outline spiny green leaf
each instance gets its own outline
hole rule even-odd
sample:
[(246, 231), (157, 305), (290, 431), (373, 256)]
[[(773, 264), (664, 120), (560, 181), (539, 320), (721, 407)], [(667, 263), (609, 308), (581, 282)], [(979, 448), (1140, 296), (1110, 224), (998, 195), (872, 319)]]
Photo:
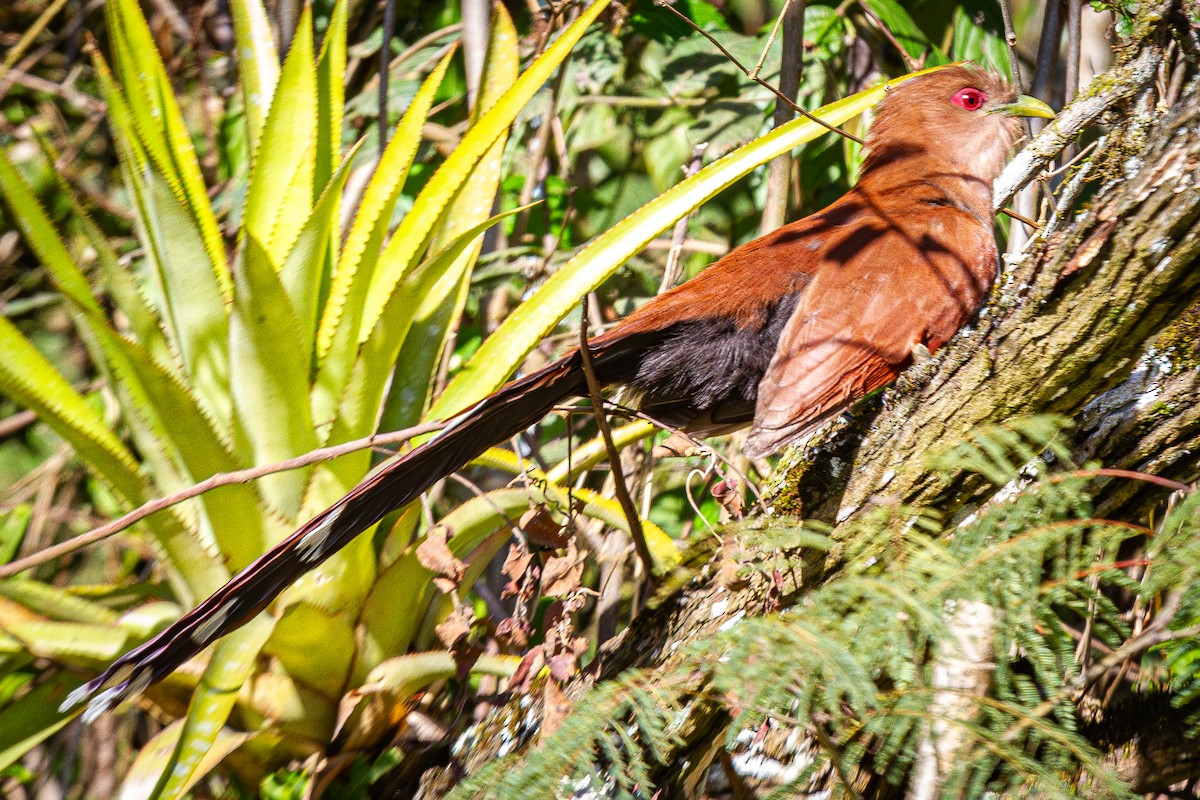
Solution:
[(303, 224), (310, 214), (314, 197), (313, 181), (317, 142), (317, 78), (313, 55), (311, 8), (306, 5), (298, 23), (254, 156), (248, 184), (241, 236), (243, 243), (251, 238), (269, 254), (273, 263), (280, 269)]
[[(185, 468), (190, 482), (198, 482), (218, 473), (237, 470), (244, 466), (230, 453), (229, 444), (219, 434), (192, 391), (159, 364), (140, 346), (110, 331), (103, 331), (112, 371), (137, 405), (130, 413), (142, 415), (163, 445), (170, 444), (172, 454)], [(262, 553), (266, 543), (261, 500), (253, 485), (234, 484), (216, 488), (203, 494), (200, 500), (222, 554), (234, 569), (240, 569)], [(166, 489), (159, 474), (155, 474), (160, 490)]]
[[(342, 130), (346, 60), (346, 42), (348, 13), (346, 0), (336, 0), (330, 15), (317, 61), (317, 141), (315, 161), (314, 188), (318, 193), (326, 186), (341, 162)], [(336, 208), (332, 217), (337, 220), (338, 214)], [(319, 195), (314, 194), (313, 202), (318, 201)]]
[(317, 312), (321, 291), (327, 280), (326, 266), (338, 232), (338, 212), (342, 192), (358, 149), (358, 144), (350, 152), (331, 178), (299, 233), (291, 250), (286, 257), (278, 276), (296, 313), (301, 337), (295, 348), (312, 364), (317, 324)]
[(290, 606), (279, 618), (263, 651), (277, 657), (289, 677), (313, 687), (332, 698), (338, 697), (346, 683), (351, 665), (357, 657), (357, 646), (353, 621), (342, 615), (330, 615), (308, 603), (299, 602)]
[(21, 176), (4, 151), (0, 149), (0, 191), (8, 205), (12, 221), (38, 258), (49, 271), (57, 287), (79, 307), (99, 313), (100, 308), (84, 275), (62, 242), (36, 196)]
[(171, 84), (149, 29), (136, 0), (111, 0), (106, 6), (114, 53), (126, 96), (129, 101), (141, 140), (163, 172), (173, 192), (192, 217), (209, 259), (209, 266), (224, 298), (228, 296), (231, 286), (223, 242), (207, 193), (190, 134), (184, 122)]
[(114, 624), (118, 619), (117, 612), (75, 596), (61, 589), (36, 581), (24, 579), (0, 580), (0, 595), (22, 605), (38, 614), (60, 621), (95, 624)]
[(73, 389), (57, 371), (19, 332), (7, 318), (0, 316), (0, 390), (23, 407), (31, 410), (68, 442), (85, 461), (102, 476), (125, 498), (135, 504), (142, 501), (144, 486), (137, 472), (137, 462), (89, 403)]
[(166, 181), (153, 162), (145, 157), (133, 126), (133, 116), (122, 95), (113, 83), (102, 60), (95, 58), (94, 62), (104, 96), (109, 105), (113, 136), (120, 156), (121, 172), (136, 204), (138, 233), (149, 259), (161, 314), (171, 340), (182, 357), (184, 368), (207, 412), (221, 431), (228, 431), (230, 418), (228, 392), (227, 319), (224, 301), (194, 219), (167, 185)]
[(270, 22), (261, 0), (230, 0), (230, 11), (233, 18), (239, 75), (239, 83), (242, 91), (250, 153), (256, 152), (271, 100), (274, 96), (279, 73), (279, 60), (271, 30)]
[(316, 348), (319, 371), (312, 390), (313, 419), (324, 420), (333, 417), (356, 360), (358, 345), (358, 330), (366, 294), (394, 206), (400, 194), (421, 140), (421, 129), (453, 56), (452, 50), (438, 64), (423, 83), (401, 120), (366, 188), (334, 274), (318, 331)]
[(170, 367), (175, 366), (174, 357), (170, 352), (159, 316), (150, 306), (144, 290), (134, 279), (127, 268), (122, 265), (112, 245), (105, 235), (90, 218), (60, 171), (52, 170), (61, 194), (70, 204), (76, 221), (80, 226), (89, 244), (95, 252), (101, 276), (101, 282), (111, 296), (116, 306), (129, 321), (131, 331), (136, 338), (158, 363)]
[[(417, 309), (421, 301), (445, 274), (447, 269), (489, 228), (505, 218), (522, 211), (524, 207), (499, 214), (461, 233), (451, 244), (424, 263), (393, 290), (371, 336), (362, 346), (330, 436), (332, 441), (346, 441), (366, 435), (373, 430), (384, 390), (400, 349), (408, 336)], [(367, 468), (369, 453), (364, 451), (343, 458), (329, 465), (330, 469), (345, 479), (361, 477)]]
[[(390, 394), (382, 416), (382, 427), (396, 429), (416, 424), (425, 411), (451, 330), (462, 315), (470, 284), (470, 276), (482, 246), (482, 239), (477, 239), (445, 269), (444, 275), (432, 284), (422, 297), (412, 323), (423, 335), (407, 339), (397, 358)], [(489, 217), (501, 176), (501, 162), (507, 137), (506, 133), (498, 138), (477, 164), (470, 178), (451, 203), (429, 245), (430, 250), (436, 252), (463, 232)], [(519, 71), (518, 34), (503, 5), (497, 5), (493, 14), (480, 89), (472, 115), (472, 125), (477, 125), (489, 109), (496, 104), (517, 78)]]
[[(308, 395), (308, 352), (290, 345), (303, 341), (300, 324), (270, 256), (249, 233), (243, 244), (241, 268), (236, 272), (233, 312), (230, 327), (230, 386), (241, 436), (239, 442), (243, 457), (257, 465), (282, 461), (319, 447), (307, 403), (295, 401)], [(287, 519), (294, 520), (298, 514), (311, 467), (266, 476), (259, 482), (264, 498)]]
[(370, 336), (392, 291), (416, 265), (446, 208), (472, 174), (476, 165), (568, 55), (581, 36), (608, 4), (608, 0), (597, 0), (583, 11), (529, 67), (504, 95), (465, 135), (453, 152), (433, 175), (392, 237), (372, 276), (359, 335), (360, 342)]

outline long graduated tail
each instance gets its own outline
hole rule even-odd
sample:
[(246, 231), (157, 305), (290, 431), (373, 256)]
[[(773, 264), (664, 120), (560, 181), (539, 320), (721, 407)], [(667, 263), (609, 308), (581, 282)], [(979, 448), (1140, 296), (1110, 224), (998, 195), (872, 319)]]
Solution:
[(65, 711), (89, 700), (84, 719), (88, 721), (162, 678), (217, 639), (237, 628), (271, 603), (285, 588), (349, 543), (354, 537), (392, 511), (416, 499), (421, 493), (486, 450), (533, 425), (563, 399), (587, 392), (580, 352), (574, 351), (537, 372), (508, 384), (455, 419), (435, 437), (375, 473), (240, 572), (230, 582), (150, 640), (117, 659), (103, 674), (73, 691), (60, 708)]

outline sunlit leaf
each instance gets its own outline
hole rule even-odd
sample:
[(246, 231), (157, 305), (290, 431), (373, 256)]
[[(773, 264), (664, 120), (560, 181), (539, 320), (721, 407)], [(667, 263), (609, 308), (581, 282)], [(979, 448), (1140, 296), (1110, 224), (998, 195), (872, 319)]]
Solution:
[[(230, 327), (230, 385), (239, 426), (249, 451), (246, 455), (255, 464), (269, 464), (292, 457), (319, 447), (307, 403), (295, 401), (307, 395), (309, 352), (294, 346), (280, 346), (303, 342), (300, 324), (270, 256), (251, 234), (244, 241), (241, 266), (236, 272), (233, 312)], [(311, 467), (268, 475), (259, 482), (263, 496), (289, 520), (297, 517)]]
[(314, 199), (313, 178), (315, 169), (317, 125), (317, 78), (313, 52), (311, 6), (305, 5), (289, 49), (261, 135), (265, 144), (255, 150), (248, 185), (241, 232), (242, 243), (253, 238), (279, 269), (313, 206)]
[(258, 144), (279, 76), (279, 60), (271, 30), (270, 21), (261, 0), (230, 0), (229, 4), (234, 27), (238, 69), (251, 154), (257, 150)]
[(305, 354), (311, 363), (316, 333), (318, 306), (323, 287), (328, 279), (325, 269), (338, 232), (338, 212), (342, 192), (358, 149), (356, 145), (331, 178), (299, 233), (291, 250), (287, 255), (280, 271), (279, 278), (296, 314), (301, 338), (296, 344), (296, 349)]
[(393, 289), (416, 265), (446, 208), (495, 141), (504, 134), (515, 117), (559, 66), (590, 25), (608, 5), (608, 0), (597, 0), (584, 10), (525, 71), (503, 96), (463, 137), (454, 151), (433, 175), (392, 237), (373, 274), (360, 329), (360, 341), (371, 334)]
[(133, 127), (132, 114), (101, 60), (95, 57), (94, 62), (102, 90), (110, 109), (109, 120), (120, 157), (122, 174), (131, 192), (137, 214), (137, 228), (148, 258), (166, 328), (182, 359), (185, 370), (210, 416), (221, 430), (227, 429), (231, 409), (228, 398), (227, 314), (223, 297), (195, 221), (151, 160), (145, 158)]
[[(371, 335), (362, 346), (330, 437), (335, 441), (344, 441), (367, 435), (374, 427), (383, 394), (400, 349), (408, 335), (421, 300), (459, 258), (486, 230), (505, 218), (524, 211), (526, 207), (507, 211), (485, 220), (463, 232), (445, 248), (426, 261), (393, 290)], [(335, 473), (357, 481), (367, 469), (369, 454), (365, 452), (350, 455), (329, 466)]]
[(219, 728), (210, 746), (197, 760), (188, 779), (181, 781), (171, 781), (170, 790), (163, 786), (164, 773), (178, 744), (185, 725), (184, 720), (177, 720), (160, 731), (141, 749), (126, 775), (117, 796), (119, 800), (144, 800), (148, 798), (171, 798), (180, 797), (230, 753), (245, 742), (252, 734), (236, 732), (224, 727)]
[(134, 117), (138, 136), (196, 227), (209, 261), (208, 269), (220, 288), (221, 294), (227, 298), (231, 287), (223, 241), (207, 193), (190, 134), (185, 124), (171, 83), (151, 33), (136, 0), (112, 0), (105, 5), (114, 56), (123, 87)]
[[(391, 390), (382, 418), (383, 427), (397, 429), (416, 424), (424, 413), (450, 332), (462, 314), (470, 284), (470, 276), (483, 244), (482, 238), (477, 238), (453, 262), (446, 265), (442, 276), (432, 283), (422, 297), (413, 319), (413, 325), (422, 335), (407, 338), (397, 360)], [(490, 215), (501, 178), (501, 161), (507, 136), (501, 135), (479, 161), (471, 177), (451, 203), (429, 246), (430, 251), (436, 252)], [(472, 117), (472, 125), (476, 125), (514, 82), (519, 72), (518, 34), (506, 10), (497, 3), (492, 16), (487, 53), (479, 91)]]
[(315, 419), (328, 419), (334, 415), (357, 355), (359, 326), (367, 289), (387, 231), (391, 215), (421, 141), (421, 129), (453, 56), (453, 50), (441, 60), (424, 82), (400, 121), (367, 186), (348, 235), (329, 289), (317, 336), (316, 354), (320, 368), (312, 392), (313, 415)]

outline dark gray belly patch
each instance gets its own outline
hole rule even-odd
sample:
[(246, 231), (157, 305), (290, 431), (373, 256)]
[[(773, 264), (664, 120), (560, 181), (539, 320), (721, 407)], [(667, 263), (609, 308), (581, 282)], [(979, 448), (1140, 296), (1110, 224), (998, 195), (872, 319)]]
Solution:
[(763, 325), (741, 328), (733, 320), (722, 318), (703, 319), (674, 324), (662, 331), (658, 340), (647, 347), (635, 373), (627, 382), (644, 395), (643, 406), (676, 405), (686, 398), (686, 405), (699, 413), (725, 407), (753, 409), (759, 384), (770, 363), (783, 330), (798, 301), (799, 292), (785, 296), (767, 311)]

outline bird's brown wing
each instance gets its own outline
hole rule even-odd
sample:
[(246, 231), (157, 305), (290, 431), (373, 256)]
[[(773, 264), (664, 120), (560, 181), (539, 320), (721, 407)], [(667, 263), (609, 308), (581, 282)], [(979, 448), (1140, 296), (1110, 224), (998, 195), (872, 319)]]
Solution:
[(854, 400), (893, 381), (910, 362), (914, 347), (922, 343), (933, 353), (974, 315), (995, 274), (997, 256), (992, 231), (981, 220), (957, 208), (947, 207), (895, 210), (876, 207), (839, 240), (830, 240), (813, 267), (811, 278), (782, 334), (775, 354), (759, 386), (754, 423), (745, 451), (752, 456), (768, 454), (803, 435)]

